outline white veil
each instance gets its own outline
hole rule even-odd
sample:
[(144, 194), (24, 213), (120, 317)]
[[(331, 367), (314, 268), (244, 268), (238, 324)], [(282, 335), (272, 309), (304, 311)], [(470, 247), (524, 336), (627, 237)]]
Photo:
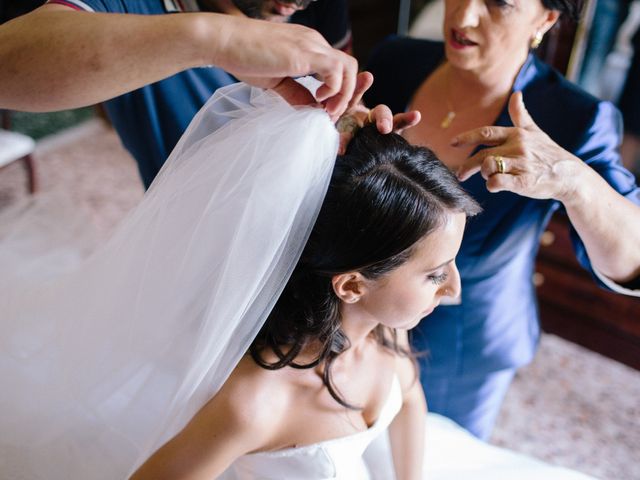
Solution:
[(129, 476), (144, 459), (181, 429), (196, 411), (220, 388), (257, 333), (295, 266), (321, 206), (337, 153), (338, 135), (327, 115), (318, 109), (292, 107), (274, 93), (238, 84), (219, 90), (197, 115), (139, 206), (120, 224), (112, 238), (83, 264), (58, 279), (0, 291), (0, 477), (15, 480), (123, 479)]

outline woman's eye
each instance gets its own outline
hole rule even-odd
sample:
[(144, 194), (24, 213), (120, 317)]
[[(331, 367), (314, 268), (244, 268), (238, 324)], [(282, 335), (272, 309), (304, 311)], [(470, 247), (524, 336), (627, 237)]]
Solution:
[(447, 279), (448, 275), (445, 271), (444, 273), (437, 275), (429, 275), (428, 278), (432, 283), (436, 285), (440, 285), (444, 283)]
[(513, 6), (507, 1), (505, 0), (489, 0), (489, 3), (500, 8), (504, 8)]

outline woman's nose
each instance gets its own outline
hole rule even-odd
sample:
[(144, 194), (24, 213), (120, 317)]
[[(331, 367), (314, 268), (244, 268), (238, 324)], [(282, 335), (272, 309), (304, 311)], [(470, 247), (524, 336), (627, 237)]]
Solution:
[(480, 13), (484, 5), (482, 0), (449, 0), (448, 3), (453, 10), (455, 23), (452, 27), (461, 29), (468, 28), (473, 28), (478, 26), (479, 22)]

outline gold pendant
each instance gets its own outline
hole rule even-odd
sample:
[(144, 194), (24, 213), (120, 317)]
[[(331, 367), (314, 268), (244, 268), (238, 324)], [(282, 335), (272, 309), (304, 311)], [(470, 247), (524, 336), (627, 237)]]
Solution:
[(456, 114), (454, 111), (449, 111), (446, 116), (445, 116), (441, 122), (440, 127), (444, 129), (448, 129), (455, 118)]

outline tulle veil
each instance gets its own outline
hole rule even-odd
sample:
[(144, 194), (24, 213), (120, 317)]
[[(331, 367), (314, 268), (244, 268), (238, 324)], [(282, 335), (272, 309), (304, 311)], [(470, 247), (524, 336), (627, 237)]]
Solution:
[(14, 480), (126, 479), (144, 459), (179, 430), (222, 385), (259, 330), (297, 262), (324, 198), (337, 152), (338, 135), (327, 115), (318, 109), (292, 107), (275, 93), (238, 84), (218, 90), (195, 118), (142, 201), (117, 228), (113, 236), (86, 261), (60, 276), (37, 280), (14, 273), (15, 258), (3, 257), (0, 242), (0, 272), (5, 280), (0, 299), (0, 477)]

